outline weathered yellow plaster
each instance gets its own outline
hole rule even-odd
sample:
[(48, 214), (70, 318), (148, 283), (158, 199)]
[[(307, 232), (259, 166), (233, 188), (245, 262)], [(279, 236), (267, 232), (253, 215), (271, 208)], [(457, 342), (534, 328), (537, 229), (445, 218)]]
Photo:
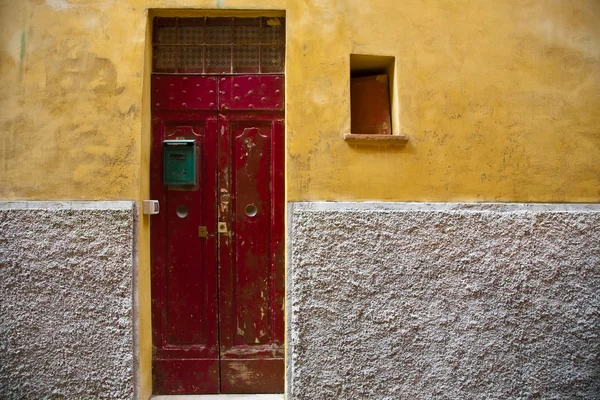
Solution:
[[(229, 15), (252, 9), (256, 15), (286, 15), (287, 43), (286, 90), (287, 200), (510, 201), (600, 202), (600, 2), (595, 0), (563, 1), (523, 0), (499, 1), (485, 0), (113, 0), (0, 0), (0, 200), (29, 199), (143, 200), (147, 198), (150, 133), (149, 89), (150, 57), (148, 15)], [(406, 147), (362, 147), (345, 143), (342, 138), (350, 127), (349, 80), (349, 54), (375, 54), (395, 57), (392, 119), (393, 131), (411, 136)], [(149, 217), (140, 219), (139, 270), (140, 364), (141, 398), (147, 398), (151, 390), (151, 346), (149, 284)]]
[[(600, 27), (596, 22), (600, 16), (600, 2), (523, 2), (451, 1), (403, 2), (382, 0), (351, 7), (351, 2), (317, 2), (323, 7), (310, 7), (307, 1), (299, 19), (289, 10), (288, 100), (289, 200), (415, 200), (451, 201), (458, 200), (495, 201), (599, 201), (600, 195), (600, 151)], [(394, 132), (410, 135), (410, 142), (404, 149), (351, 147), (339, 140), (340, 133), (349, 130), (346, 56), (350, 53), (392, 55), (396, 57), (396, 84), (400, 126), (395, 123)], [(321, 32), (318, 40), (291, 32), (294, 28), (306, 32), (305, 25)], [(296, 68), (293, 57), (302, 58), (302, 68)], [(306, 94), (300, 99), (295, 98), (303, 89)]]
[[(288, 200), (365, 200), (598, 201), (600, 166), (595, 160), (599, 150), (600, 102), (600, 52), (599, 3), (593, 0), (573, 2), (524, 1), (489, 1), (295, 0), (147, 1), (35, 0), (16, 2), (1, 1), (2, 21), (0, 44), (2, 157), (0, 176), (0, 197), (7, 199), (109, 199), (136, 198), (140, 184), (142, 111), (141, 106), (147, 9), (170, 9), (170, 15), (230, 14), (235, 10), (286, 10), (288, 38), (287, 75)], [(408, 134), (411, 139), (405, 149), (351, 147), (340, 138), (350, 127), (348, 79), (350, 53), (387, 55), (396, 57), (395, 80), (392, 90), (394, 132)]]

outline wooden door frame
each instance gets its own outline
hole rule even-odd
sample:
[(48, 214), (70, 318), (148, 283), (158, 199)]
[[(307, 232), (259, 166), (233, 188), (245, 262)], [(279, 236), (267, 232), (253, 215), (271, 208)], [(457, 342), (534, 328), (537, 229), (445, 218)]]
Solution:
[[(152, 58), (152, 22), (154, 17), (282, 17), (286, 17), (286, 9), (259, 9), (249, 10), (227, 9), (185, 9), (156, 8), (148, 9), (144, 18), (146, 22), (145, 48), (142, 84), (142, 111), (139, 192), (137, 196), (140, 216), (137, 222), (138, 241), (135, 255), (138, 267), (138, 273), (134, 282), (133, 294), (134, 310), (133, 356), (134, 362), (134, 398), (149, 398), (152, 393), (152, 339), (151, 287), (150, 226), (152, 217), (141, 212), (141, 201), (150, 199), (150, 161), (152, 129), (151, 94)], [(284, 146), (284, 183), (283, 202), (285, 206), (283, 211), (284, 227), (283, 239), (284, 253), (284, 278), (285, 282), (284, 299), (284, 359), (289, 356), (287, 327), (289, 323), (287, 292), (288, 257), (287, 248), (289, 235), (287, 219), (289, 211), (287, 205), (287, 127), (285, 123), (283, 128)], [(288, 65), (287, 40), (286, 40), (285, 64)], [(284, 102), (284, 113), (287, 108), (287, 98)], [(283, 390), (286, 394), (288, 390), (287, 383)], [(281, 73), (286, 76), (285, 70)], [(286, 81), (286, 93), (288, 86)], [(286, 375), (290, 372), (286, 370)]]

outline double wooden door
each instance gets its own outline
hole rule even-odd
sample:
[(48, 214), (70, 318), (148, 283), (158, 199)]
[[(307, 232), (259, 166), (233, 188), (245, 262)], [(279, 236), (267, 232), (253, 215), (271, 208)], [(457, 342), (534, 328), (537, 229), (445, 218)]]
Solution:
[[(182, 76), (154, 75), (152, 81), (152, 108), (151, 195), (160, 202), (160, 214), (151, 217), (153, 358), (153, 387), (156, 394), (213, 393), (283, 393), (284, 289), (283, 240), (284, 196), (284, 150), (283, 75), (223, 76)], [(194, 140), (196, 185), (164, 185), (163, 140)]]

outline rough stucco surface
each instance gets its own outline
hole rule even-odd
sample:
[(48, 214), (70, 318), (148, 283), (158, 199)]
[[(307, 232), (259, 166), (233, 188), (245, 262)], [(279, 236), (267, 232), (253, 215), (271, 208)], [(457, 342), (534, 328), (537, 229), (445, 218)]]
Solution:
[(133, 397), (133, 341), (132, 304), (133, 238), (134, 215), (132, 202), (119, 202), (120, 206), (115, 208), (94, 207), (86, 209), (85, 204), (74, 209), (68, 205), (35, 209), (15, 207), (9, 203), (0, 203), (0, 387), (0, 399), (66, 398), (75, 399), (128, 399)]
[(288, 388), (291, 399), (439, 399), (600, 399), (600, 206), (538, 205), (465, 205), (405, 204), (297, 203), (290, 208), (290, 261), (288, 273), (288, 335), (289, 341)]

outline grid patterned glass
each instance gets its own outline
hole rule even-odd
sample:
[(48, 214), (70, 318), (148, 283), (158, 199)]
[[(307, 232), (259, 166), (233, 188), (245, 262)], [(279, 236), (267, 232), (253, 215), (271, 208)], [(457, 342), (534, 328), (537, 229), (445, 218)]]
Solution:
[(259, 46), (237, 46), (233, 48), (233, 58), (234, 72), (240, 71), (240, 67), (245, 69), (240, 72), (258, 72), (259, 68)]
[(283, 35), (282, 37), (283, 30), (281, 25), (269, 25), (269, 19), (265, 19), (267, 20), (263, 22), (262, 29), (262, 34), (261, 43), (266, 44), (283, 44), (282, 41)]
[(154, 49), (153, 59), (154, 67), (155, 71), (167, 71), (171, 72), (175, 70), (177, 66), (177, 46), (156, 46)]
[(208, 46), (206, 49), (206, 68), (213, 70), (217, 72), (229, 72), (231, 64), (231, 46)]
[(260, 26), (235, 26), (235, 35), (234, 42), (240, 44), (258, 44), (260, 41), (260, 36), (261, 30)]
[(228, 44), (232, 42), (232, 27), (229, 25), (222, 26), (218, 25), (216, 26), (207, 26), (206, 29), (206, 40), (205, 38), (207, 44)]
[(200, 44), (204, 43), (204, 26), (200, 25), (201, 26), (195, 25), (184, 25), (179, 27), (179, 43), (186, 44)]
[(177, 28), (174, 26), (161, 26), (157, 31), (156, 42), (162, 44), (169, 43), (167, 44), (172, 44), (177, 42)]
[(180, 58), (179, 67), (187, 70), (191, 69), (196, 70), (203, 68), (203, 47), (199, 46), (186, 46), (180, 48)]
[(285, 18), (236, 18), (232, 17), (198, 18), (166, 18), (156, 17), (154, 21), (153, 50), (153, 68), (155, 72), (172, 73), (265, 73), (281, 72), (284, 70), (285, 50)]
[(271, 72), (283, 72), (284, 61), (283, 56), (283, 52), (282, 47), (278, 46), (262, 46), (261, 63), (262, 69)]

